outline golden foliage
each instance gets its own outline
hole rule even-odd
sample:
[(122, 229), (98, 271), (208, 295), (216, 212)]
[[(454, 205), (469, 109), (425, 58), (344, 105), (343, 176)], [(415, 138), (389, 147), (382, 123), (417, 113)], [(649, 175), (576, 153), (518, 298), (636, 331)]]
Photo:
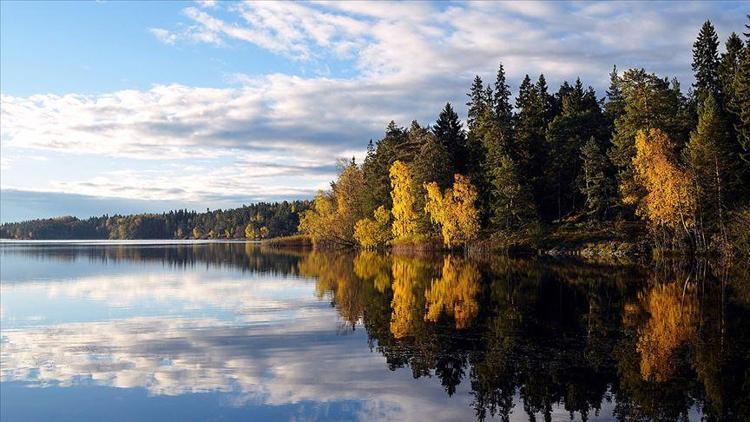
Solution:
[(314, 244), (326, 243), (348, 246), (354, 244), (354, 225), (363, 217), (363, 207), (364, 177), (360, 168), (352, 161), (342, 172), (336, 182), (332, 184), (332, 192), (319, 192), (314, 201), (312, 208), (303, 213), (300, 219), (299, 230), (303, 233), (309, 235)]
[(465, 260), (450, 256), (445, 256), (441, 277), (437, 279), (433, 279), (429, 288), (425, 293), (427, 308), (426, 320), (435, 322), (443, 312), (454, 318), (457, 329), (467, 328), (478, 314), (479, 306), (476, 298), (479, 291), (480, 274), (476, 264)]
[(390, 220), (390, 214), (382, 205), (374, 211), (374, 219), (367, 218), (359, 220), (356, 224), (354, 230), (354, 237), (360, 245), (366, 248), (375, 248), (385, 246), (391, 238), (391, 230), (389, 226)]
[(479, 231), (479, 213), (475, 205), (477, 198), (477, 192), (466, 176), (456, 174), (453, 187), (446, 189), (445, 193), (441, 193), (439, 186), (435, 182), (424, 185), (427, 192), (428, 201), (424, 209), (430, 216), (432, 222), (440, 226), (444, 244), (449, 247), (461, 245), (475, 238)]
[[(656, 227), (661, 227), (674, 230), (681, 226), (687, 231), (692, 225), (692, 211), (694, 207), (694, 199), (691, 193), (691, 184), (689, 175), (677, 165), (674, 155), (672, 142), (665, 133), (657, 129), (651, 129), (647, 132), (643, 131), (638, 132), (635, 140), (636, 154), (633, 160), (637, 182), (646, 190), (646, 195), (638, 205), (638, 213), (649, 220)], [(632, 202), (634, 198), (624, 198)]]
[(393, 202), (393, 207), (392, 212), (394, 219), (392, 230), (393, 234), (396, 239), (409, 238), (414, 236), (417, 231), (418, 214), (415, 209), (416, 197), (412, 175), (409, 166), (399, 161), (395, 161), (390, 168), (390, 177), (392, 189), (391, 194)]
[(696, 325), (698, 304), (694, 291), (688, 290), (683, 296), (683, 287), (680, 283), (657, 284), (646, 293), (639, 295), (642, 306), (649, 313), (649, 318), (639, 332), (638, 342), (636, 347), (641, 356), (640, 365), (641, 376), (645, 379), (653, 379), (658, 382), (670, 379), (674, 370), (674, 356), (679, 347), (685, 343), (693, 340), (696, 332)]
[(424, 308), (423, 295), (419, 295), (418, 270), (415, 260), (409, 258), (399, 257), (394, 259), (392, 267), (393, 285), (392, 283), (393, 295), (391, 306), (392, 310), (390, 328), (391, 333), (397, 338), (402, 338), (414, 333), (416, 326), (422, 318), (421, 318)]
[(391, 269), (388, 256), (370, 251), (362, 251), (354, 258), (354, 274), (364, 280), (372, 280), (375, 288), (378, 292), (382, 293), (391, 287)]

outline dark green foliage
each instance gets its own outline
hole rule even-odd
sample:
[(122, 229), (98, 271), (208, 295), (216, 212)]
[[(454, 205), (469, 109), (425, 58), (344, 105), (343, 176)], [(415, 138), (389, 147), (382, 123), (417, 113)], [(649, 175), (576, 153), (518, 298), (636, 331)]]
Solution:
[(597, 141), (592, 136), (580, 150), (581, 170), (578, 181), (580, 192), (585, 198), (584, 207), (586, 212), (598, 219), (604, 219), (612, 217), (612, 209), (617, 205), (617, 189), (612, 165)]
[(515, 232), (526, 228), (537, 220), (537, 215), (534, 203), (528, 186), (514, 160), (509, 155), (502, 155), (497, 158), (497, 164), (489, 173), (492, 186), (491, 207), (492, 211), (491, 220), (492, 225), (495, 230)]
[(542, 196), (543, 180), (542, 176), (544, 164), (546, 160), (546, 152), (544, 146), (544, 134), (546, 127), (544, 112), (540, 107), (540, 103), (546, 103), (546, 101), (540, 101), (537, 86), (532, 84), (527, 74), (519, 88), (519, 92), (516, 102), (517, 113), (514, 140), (513, 157), (519, 167), (519, 171), (527, 178), (532, 190), (532, 194), (538, 204)]
[(449, 154), (445, 148), (432, 133), (426, 131), (422, 135), (424, 138), (420, 151), (413, 165), (414, 179), (419, 187), (426, 183), (436, 182), (443, 190), (451, 185), (453, 178), (453, 173), (451, 170), (451, 163)]
[(21, 239), (183, 239), (194, 238), (193, 230), (197, 228), (204, 238), (244, 238), (245, 227), (249, 224), (255, 227), (258, 234), (264, 227), (268, 232), (267, 237), (277, 237), (296, 233), (299, 222), (299, 214), (309, 208), (309, 201), (284, 201), (276, 203), (268, 203), (262, 202), (229, 210), (217, 210), (200, 213), (194, 211), (178, 210), (160, 214), (143, 214), (123, 216), (118, 215), (95, 217), (83, 220), (73, 217), (64, 217), (3, 224), (0, 228), (0, 238)]
[(593, 89), (584, 90), (581, 81), (577, 80), (572, 88), (561, 95), (561, 111), (549, 124), (546, 134), (546, 149), (549, 159), (544, 167), (544, 196), (539, 204), (543, 219), (559, 219), (566, 215), (576, 212), (582, 202), (576, 188), (581, 168), (580, 151), (588, 139), (607, 139), (607, 125)]
[[(450, 157), (452, 171), (465, 174), (469, 165), (470, 153), (468, 148), (465, 134), (461, 123), (457, 114), (453, 109), (450, 103), (446, 103), (445, 107), (441, 112), (433, 128), (433, 132), (439, 143), (443, 145)], [(484, 97), (481, 87), (478, 94), (480, 98)]]
[(621, 87), (621, 81), (618, 75), (617, 68), (615, 65), (610, 75), (610, 85), (606, 93), (606, 101), (604, 105), (604, 114), (610, 127), (610, 131), (614, 129), (614, 122), (625, 113), (625, 103)]
[(693, 85), (695, 89), (695, 97), (699, 105), (702, 104), (706, 97), (711, 94), (717, 98), (721, 98), (719, 75), (719, 61), (718, 50), (719, 44), (718, 37), (714, 28), (710, 21), (705, 21), (693, 46), (693, 57), (692, 68), (695, 74), (695, 82)]
[(479, 120), (483, 114), (487, 103), (486, 92), (481, 78), (477, 75), (474, 79), (472, 85), (468, 94), (469, 100), (466, 104), (468, 107), (468, 114), (467, 123), (470, 131), (474, 130), (477, 125)]

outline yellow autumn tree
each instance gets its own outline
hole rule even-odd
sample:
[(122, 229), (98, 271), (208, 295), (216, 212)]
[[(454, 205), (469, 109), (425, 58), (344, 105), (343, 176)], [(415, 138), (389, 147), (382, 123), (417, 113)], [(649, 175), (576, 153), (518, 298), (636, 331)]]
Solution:
[(364, 193), (364, 177), (361, 170), (353, 160), (344, 167), (337, 180), (332, 185), (331, 191), (319, 192), (315, 199), (312, 208), (304, 212), (300, 218), (299, 230), (310, 237), (314, 244), (327, 244), (339, 246), (351, 246), (355, 244), (354, 229), (356, 222), (364, 217), (363, 197)]
[(478, 208), (476, 208), (477, 194), (476, 190), (466, 176), (455, 174), (453, 187), (447, 189), (442, 194), (439, 187), (436, 183), (425, 184), (428, 200), (424, 210), (430, 215), (431, 221), (440, 226), (444, 244), (448, 247), (453, 247), (465, 244), (476, 237), (480, 229)]
[(361, 246), (365, 248), (377, 248), (385, 246), (391, 238), (391, 229), (389, 225), (390, 221), (390, 214), (382, 205), (374, 211), (374, 219), (368, 218), (359, 220), (354, 227), (354, 237)]
[(394, 218), (392, 226), (392, 232), (395, 239), (412, 239), (417, 233), (418, 219), (419, 215), (415, 208), (416, 198), (416, 192), (410, 167), (406, 164), (397, 160), (392, 165), (389, 172), (392, 190), (391, 194), (393, 205), (392, 213)]
[(679, 167), (674, 152), (674, 145), (668, 136), (659, 129), (651, 129), (647, 131), (638, 131), (635, 141), (636, 154), (632, 161), (636, 174), (636, 181), (643, 187), (646, 194), (638, 205), (637, 211), (640, 216), (644, 217), (657, 229), (666, 229), (672, 232), (682, 228), (688, 235), (693, 224), (694, 199), (691, 190), (691, 181), (688, 173)]
[(457, 329), (467, 328), (478, 314), (479, 308), (477, 298), (480, 288), (480, 276), (479, 271), (475, 264), (462, 259), (450, 256), (445, 256), (441, 277), (437, 279), (433, 279), (429, 288), (425, 293), (427, 308), (425, 320), (437, 322), (442, 312), (454, 318)]

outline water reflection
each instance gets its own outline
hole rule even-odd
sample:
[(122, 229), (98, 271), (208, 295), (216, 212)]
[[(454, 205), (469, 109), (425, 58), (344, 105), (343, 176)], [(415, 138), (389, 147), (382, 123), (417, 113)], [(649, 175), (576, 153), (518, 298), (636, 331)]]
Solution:
[[(560, 418), (618, 420), (747, 420), (750, 416), (750, 281), (746, 269), (713, 263), (666, 263), (647, 268), (487, 257), (467, 258), (462, 256), (406, 257), (371, 252), (351, 253), (266, 250), (251, 244), (208, 244), (172, 246), (2, 246), (2, 382), (61, 388), (83, 384), (145, 389), (154, 397), (213, 392), (231, 395), (233, 406), (348, 402), (337, 414), (306, 411), (304, 417), (342, 419), (421, 419), (428, 413), (439, 419), (551, 420)], [(61, 304), (86, 308), (94, 318), (51, 317)], [(78, 274), (55, 277), (44, 270), (72, 268), (78, 262), (86, 265)], [(30, 314), (20, 303), (31, 298), (35, 314)], [(102, 302), (108, 312), (95, 313)]]

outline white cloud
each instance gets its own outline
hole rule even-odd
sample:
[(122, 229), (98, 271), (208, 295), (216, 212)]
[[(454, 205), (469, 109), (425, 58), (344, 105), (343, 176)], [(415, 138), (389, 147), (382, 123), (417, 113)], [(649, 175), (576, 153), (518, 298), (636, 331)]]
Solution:
[(149, 32), (150, 32), (161, 42), (168, 45), (174, 45), (177, 41), (178, 38), (177, 35), (165, 29), (159, 28), (149, 28)]

